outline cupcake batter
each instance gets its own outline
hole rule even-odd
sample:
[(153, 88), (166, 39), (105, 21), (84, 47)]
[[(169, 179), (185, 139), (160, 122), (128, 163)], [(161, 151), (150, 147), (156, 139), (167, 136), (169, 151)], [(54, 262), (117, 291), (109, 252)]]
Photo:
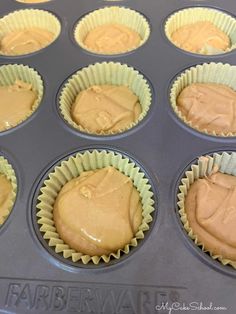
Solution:
[(220, 84), (210, 83), (196, 83), (188, 86), (180, 93), (177, 99), (177, 103), (178, 109), (187, 120), (192, 123), (192, 125), (202, 130), (206, 130), (209, 132), (215, 132), (216, 134), (236, 132), (236, 92), (228, 86)]
[(32, 89), (31, 84), (25, 83), (21, 81), (17, 80), (14, 85), (4, 86), (0, 86), (0, 131), (2, 131), (15, 126), (27, 117), (32, 111), (32, 106), (33, 106), (38, 95)]
[(10, 182), (6, 177), (6, 176), (0, 173), (0, 223), (4, 222), (2, 220), (5, 215), (6, 215), (9, 208), (12, 196), (12, 186)]
[(101, 25), (96, 27), (88, 33), (84, 41), (85, 46), (91, 50), (98, 52), (105, 53), (120, 53), (125, 52), (138, 47), (141, 41), (140, 35), (135, 31), (128, 27), (124, 25), (118, 24), (107, 24)]
[(0, 44), (1, 52), (6, 55), (18, 55), (30, 53), (41, 49), (48, 45), (53, 41), (55, 37), (53, 33), (45, 29), (37, 27), (32, 27), (21, 30), (15, 30), (6, 34), (2, 39)]
[(171, 38), (174, 43), (179, 47), (185, 50), (196, 53), (211, 54), (210, 52), (214, 50), (220, 52), (225, 50), (230, 47), (230, 40), (228, 36), (222, 31), (209, 21), (200, 21), (195, 23), (186, 25), (178, 29), (172, 33)]
[(189, 224), (197, 238), (199, 243), (203, 243), (205, 248), (214, 254), (236, 261), (236, 177), (218, 172), (216, 172), (208, 177), (195, 181), (190, 187), (185, 200), (185, 208)]
[(129, 243), (136, 233), (142, 220), (142, 207), (138, 191), (133, 185), (132, 180), (114, 168), (110, 166), (97, 170), (84, 172), (78, 177), (73, 179), (64, 185), (57, 197), (54, 207), (54, 219), (57, 231), (64, 242), (74, 249), (85, 254), (89, 254), (90, 256), (108, 254), (123, 248)]
[(79, 93), (71, 110), (71, 114), (74, 121), (84, 129), (93, 133), (106, 132), (116, 132), (129, 126), (133, 122), (137, 120), (141, 112), (141, 107), (137, 96), (129, 89), (125, 86), (103, 85), (98, 86), (93, 86)]

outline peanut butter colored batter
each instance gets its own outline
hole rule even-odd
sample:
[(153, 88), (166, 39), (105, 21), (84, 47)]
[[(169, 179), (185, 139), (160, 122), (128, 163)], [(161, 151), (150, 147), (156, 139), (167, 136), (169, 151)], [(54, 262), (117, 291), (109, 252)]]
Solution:
[(2, 219), (5, 214), (6, 214), (8, 209), (9, 209), (10, 204), (12, 195), (12, 186), (10, 182), (6, 177), (5, 175), (1, 174), (0, 175), (0, 223), (2, 223)]
[(171, 38), (174, 43), (179, 47), (190, 52), (208, 54), (212, 49), (218, 51), (218, 52), (223, 51), (230, 47), (230, 40), (228, 36), (209, 21), (201, 21), (181, 27), (171, 34)]
[(236, 177), (218, 172), (205, 178), (197, 180), (191, 185), (185, 200), (185, 208), (188, 221), (196, 236), (197, 234), (198, 242), (203, 243), (205, 248), (216, 255), (220, 255), (231, 260), (236, 261)]
[(97, 170), (84, 172), (78, 177), (65, 184), (58, 195), (54, 207), (54, 219), (57, 231), (62, 239), (72, 248), (89, 256), (108, 254), (123, 248), (129, 243), (136, 233), (142, 220), (142, 207), (138, 191), (133, 185), (132, 180), (111, 166)]
[(17, 30), (7, 33), (2, 39), (0, 45), (1, 50), (3, 54), (10, 55), (17, 55), (30, 53), (41, 49), (47, 46), (53, 41), (55, 37), (53, 33), (45, 29), (37, 27), (32, 27), (25, 29), (21, 30)]
[(118, 24), (105, 24), (96, 27), (88, 33), (84, 41), (84, 43), (89, 49), (97, 52), (106, 53), (120, 53), (128, 51), (135, 48), (139, 46), (141, 39), (139, 34), (135, 31), (128, 27), (124, 25)]
[(30, 84), (20, 81), (16, 81), (14, 85), (6, 86), (0, 86), (0, 131), (8, 129), (15, 126), (20, 122), (25, 119), (28, 114), (32, 112), (32, 107), (37, 97), (36, 92), (32, 91), (32, 87)]
[(102, 131), (108, 133), (112, 131), (115, 132), (125, 128), (137, 120), (141, 112), (141, 107), (137, 96), (129, 89), (125, 86), (102, 85), (100, 86), (93, 86), (79, 93), (71, 110), (71, 114), (74, 121), (83, 128), (88, 130), (93, 133), (98, 133)]
[(215, 131), (216, 134), (236, 132), (236, 92), (227, 86), (221, 84), (207, 83), (195, 83), (197, 84), (192, 84), (183, 89), (177, 99), (177, 104), (178, 108), (186, 119), (192, 123), (192, 126), (197, 126), (201, 130), (205, 129), (209, 132)]

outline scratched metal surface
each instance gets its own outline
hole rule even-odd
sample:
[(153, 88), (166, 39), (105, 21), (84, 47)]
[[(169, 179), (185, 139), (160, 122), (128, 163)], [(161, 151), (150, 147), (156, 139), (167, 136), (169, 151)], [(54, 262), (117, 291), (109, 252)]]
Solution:
[[(34, 68), (42, 75), (45, 86), (44, 98), (37, 112), (23, 124), (11, 131), (0, 133), (0, 152), (10, 160), (16, 171), (18, 179), (18, 193), (15, 206), (10, 216), (0, 231), (0, 313), (48, 313), (143, 314), (156, 313), (165, 314), (171, 312), (167, 308), (158, 311), (157, 306), (166, 301), (170, 307), (174, 302), (179, 302), (183, 307), (180, 313), (193, 313), (186, 308), (190, 302), (198, 302), (198, 306), (220, 306), (228, 309), (215, 312), (236, 314), (236, 271), (213, 260), (196, 248), (181, 229), (175, 211), (175, 188), (180, 175), (187, 165), (198, 156), (213, 151), (236, 149), (236, 139), (224, 139), (204, 136), (182, 125), (172, 114), (168, 100), (168, 89), (171, 81), (176, 74), (189, 66), (211, 61), (236, 64), (236, 51), (228, 54), (216, 56), (199, 56), (186, 53), (177, 49), (164, 37), (163, 24), (168, 15), (178, 9), (190, 6), (206, 5), (221, 9), (236, 15), (236, 4), (234, 0), (217, 0), (201, 1), (179, 0), (125, 0), (121, 2), (107, 2), (100, 0), (57, 0), (37, 5), (24, 5), (11, 0), (0, 0), (0, 15), (3, 16), (11, 11), (31, 7), (48, 10), (57, 15), (63, 28), (59, 37), (52, 45), (37, 53), (22, 57), (0, 57), (0, 64), (16, 63), (29, 65)], [(34, 213), (32, 198), (40, 176), (61, 157), (86, 147), (111, 148), (124, 152), (139, 162), (151, 177), (158, 199), (158, 215), (146, 240), (128, 258), (111, 266), (99, 268), (87, 268), (73, 267), (58, 260), (45, 250), (34, 231), (32, 220)], [(125, 63), (136, 68), (148, 78), (153, 86), (154, 98), (148, 118), (135, 129), (120, 136), (102, 138), (86, 137), (79, 133), (75, 132), (64, 123), (57, 113), (57, 94), (60, 87), (67, 77), (77, 70), (92, 63), (110, 60)], [(95, 9), (115, 4), (129, 7), (139, 11), (146, 16), (151, 25), (151, 36), (144, 46), (131, 53), (113, 57), (92, 55), (82, 50), (72, 41), (72, 32), (75, 22), (86, 13)]]

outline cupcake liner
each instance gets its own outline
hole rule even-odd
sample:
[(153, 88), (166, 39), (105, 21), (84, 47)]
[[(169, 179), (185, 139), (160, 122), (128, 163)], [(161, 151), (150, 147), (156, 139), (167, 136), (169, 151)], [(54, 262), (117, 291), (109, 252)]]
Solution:
[(107, 132), (102, 131), (94, 134), (105, 135), (109, 135), (123, 132), (137, 125), (146, 115), (151, 105), (152, 97), (150, 88), (145, 78), (136, 70), (124, 64), (110, 62), (108, 63), (104, 62), (94, 64), (80, 70), (73, 75), (66, 83), (63, 88), (59, 98), (59, 105), (62, 116), (71, 126), (80, 131), (92, 134), (89, 130), (83, 128), (72, 120), (71, 113), (71, 108), (76, 98), (77, 94), (93, 85), (103, 85), (108, 84), (120, 86), (121, 85), (127, 86), (139, 99), (142, 111), (138, 119), (125, 128), (115, 132), (111, 131)]
[(222, 153), (215, 153), (211, 156), (203, 156), (199, 158), (197, 163), (191, 165), (191, 170), (185, 172), (185, 174), (178, 189), (179, 192), (177, 196), (179, 201), (177, 203), (179, 210), (180, 217), (185, 229), (190, 237), (195, 243), (198, 246), (205, 252), (208, 252), (213, 259), (217, 259), (224, 265), (228, 264), (236, 268), (236, 261), (232, 261), (228, 259), (224, 258), (220, 255), (216, 255), (211, 252), (204, 247), (204, 244), (199, 241), (197, 235), (193, 231), (189, 224), (187, 216), (185, 210), (185, 197), (187, 194), (191, 184), (198, 179), (206, 176), (217, 170), (223, 173), (231, 175), (236, 176), (236, 152), (230, 153), (224, 152)]
[(7, 179), (11, 182), (12, 188), (11, 197), (11, 201), (7, 210), (4, 212), (0, 214), (0, 224), (1, 226), (9, 215), (14, 205), (16, 197), (17, 189), (17, 181), (16, 176), (14, 170), (7, 160), (2, 156), (0, 156), (0, 174), (1, 174), (5, 175)]
[(227, 35), (229, 36), (231, 43), (231, 47), (224, 51), (217, 50), (212, 47), (206, 46), (199, 54), (204, 54), (211, 55), (228, 52), (236, 48), (236, 19), (225, 13), (216, 9), (207, 8), (201, 7), (189, 8), (181, 10), (171, 15), (166, 22), (165, 27), (165, 32), (168, 39), (178, 47), (178, 43), (173, 41), (171, 37), (172, 33), (181, 27), (190, 24), (201, 21), (208, 21), (213, 23), (217, 27), (221, 30)]
[(223, 132), (219, 134), (215, 132), (209, 132), (207, 129), (201, 130), (198, 125), (194, 125), (183, 116), (177, 105), (177, 98), (181, 91), (186, 87), (191, 84), (196, 83), (212, 83), (223, 84), (231, 88), (236, 91), (236, 66), (232, 66), (228, 64), (216, 63), (205, 63), (202, 65), (197, 65), (196, 67), (192, 67), (188, 69), (179, 76), (177, 78), (174, 82), (171, 88), (170, 95), (170, 99), (171, 105), (174, 111), (179, 118), (186, 124), (200, 132), (210, 135), (217, 136), (225, 137), (236, 136), (236, 133), (227, 133)]
[[(4, 36), (10, 32), (17, 30), (21, 30), (26, 29), (30, 27), (37, 27), (48, 30), (54, 34), (54, 38), (52, 42), (59, 36), (61, 30), (61, 26), (59, 21), (54, 15), (47, 11), (35, 9), (22, 9), (24, 10), (15, 11), (7, 15), (0, 19), (0, 43)], [(0, 51), (0, 55), (6, 55), (1, 50)], [(40, 50), (44, 48), (43, 46)]]
[[(92, 150), (91, 152), (87, 151), (83, 153), (79, 153), (65, 160), (50, 173), (45, 181), (43, 186), (40, 190), (40, 195), (38, 196), (37, 213), (38, 221), (37, 221), (40, 226), (40, 230), (43, 234), (43, 238), (47, 241), (49, 246), (54, 248), (56, 253), (61, 253), (65, 259), (71, 259), (74, 263), (79, 261), (85, 264), (91, 262), (97, 265), (101, 261), (108, 263), (111, 258), (119, 259), (123, 253), (128, 254), (131, 248), (137, 246), (139, 240), (144, 238), (145, 234), (145, 231), (149, 230), (149, 224), (152, 220), (151, 214), (154, 210), (153, 194), (151, 190), (151, 186), (138, 166), (127, 158), (118, 153), (103, 150), (103, 151)], [(94, 256), (85, 255), (70, 248), (59, 236), (56, 230), (53, 218), (53, 207), (56, 198), (59, 192), (66, 182), (80, 175), (84, 171), (99, 169), (111, 165), (132, 179), (134, 185), (140, 193), (143, 209), (142, 215), (143, 219), (138, 231), (135, 235), (131, 242), (122, 249), (108, 255)]]
[(127, 8), (121, 7), (111, 6), (113, 7), (107, 7), (100, 9), (94, 11), (88, 14), (80, 20), (75, 28), (74, 35), (76, 42), (84, 49), (94, 53), (101, 54), (118, 54), (116, 53), (105, 53), (92, 50), (86, 46), (83, 42), (89, 32), (96, 27), (106, 24), (110, 23), (117, 24), (121, 24), (126, 26), (137, 32), (140, 35), (141, 39), (139, 46), (127, 50), (120, 53), (124, 53), (133, 50), (139, 47), (145, 43), (149, 37), (150, 33), (150, 28), (148, 23), (146, 19), (139, 13), (133, 10)]
[(16, 80), (20, 80), (26, 83), (28, 83), (32, 85), (32, 87), (33, 91), (37, 92), (37, 98), (32, 108), (32, 111), (22, 120), (17, 123), (17, 125), (26, 120), (38, 107), (42, 99), (43, 95), (43, 82), (41, 77), (40, 76), (34, 69), (24, 65), (20, 64), (21, 65), (14, 64), (10, 64), (8, 65), (4, 65), (0, 66), (0, 85), (3, 86), (13, 85), (14, 84)]

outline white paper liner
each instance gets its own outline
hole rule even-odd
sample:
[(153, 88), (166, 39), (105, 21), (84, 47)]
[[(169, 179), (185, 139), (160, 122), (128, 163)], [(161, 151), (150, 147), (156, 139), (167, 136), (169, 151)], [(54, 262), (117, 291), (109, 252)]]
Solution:
[(168, 39), (177, 46), (179, 44), (172, 41), (171, 34), (181, 27), (190, 24), (201, 21), (208, 21), (212, 23), (226, 34), (230, 38), (231, 44), (229, 48), (224, 51), (218, 51), (212, 47), (207, 47), (199, 54), (208, 54), (210, 55), (219, 54), (231, 51), (236, 48), (236, 19), (225, 13), (219, 10), (211, 8), (203, 7), (196, 7), (192, 8), (189, 8), (181, 10), (171, 15), (166, 22), (165, 27), (165, 32)]
[[(44, 29), (49, 31), (54, 34), (54, 38), (50, 44), (59, 36), (61, 30), (61, 26), (58, 18), (48, 11), (36, 9), (23, 9), (16, 11), (12, 12), (6, 15), (0, 19), (0, 43), (4, 36), (10, 32), (17, 30), (21, 30), (26, 29), (32, 27), (36, 27)], [(0, 50), (0, 54), (4, 55), (6, 54)], [(40, 50), (44, 48), (43, 46)], [(26, 53), (21, 55), (28, 54)], [(28, 52), (31, 53), (33, 52)]]
[(0, 225), (2, 225), (5, 221), (9, 215), (14, 205), (16, 197), (17, 189), (17, 181), (14, 169), (12, 167), (9, 163), (7, 159), (2, 156), (0, 156), (0, 174), (2, 174), (10, 181), (12, 188), (11, 196), (11, 200), (7, 209), (3, 212), (1, 212), (0, 217)]
[[(147, 81), (138, 71), (124, 64), (109, 62), (110, 63), (105, 62), (94, 64), (80, 70), (73, 75), (65, 84), (59, 98), (59, 105), (62, 116), (71, 126), (80, 131), (92, 134), (109, 135), (123, 132), (137, 125), (146, 115), (151, 105), (152, 97), (151, 90)], [(129, 125), (125, 129), (121, 129), (117, 132), (110, 131), (106, 132), (102, 131), (98, 133), (91, 133), (90, 130), (85, 129), (73, 121), (71, 114), (71, 108), (79, 92), (88, 88), (93, 85), (107, 85), (115, 85), (119, 86), (123, 85), (128, 87), (139, 99), (142, 111), (137, 120)]]
[(205, 248), (203, 243), (198, 240), (197, 234), (195, 234), (189, 224), (187, 215), (185, 211), (185, 198), (192, 183), (198, 179), (209, 175), (217, 168), (220, 172), (231, 175), (236, 176), (236, 152), (231, 153), (225, 152), (220, 153), (215, 153), (211, 156), (209, 155), (200, 157), (196, 163), (191, 165), (191, 169), (186, 172), (181, 181), (178, 191), (179, 191), (177, 196), (179, 201), (177, 203), (179, 210), (180, 217), (185, 229), (190, 237), (195, 243), (198, 246), (205, 252), (209, 253), (212, 258), (220, 261), (224, 265), (228, 264), (236, 268), (236, 261), (232, 261), (223, 257), (224, 256), (214, 254), (209, 250)]
[[(94, 150), (92, 151), (86, 151), (83, 153), (79, 153), (65, 160), (50, 173), (47, 180), (45, 181), (38, 199), (37, 210), (38, 223), (41, 227), (40, 230), (47, 241), (49, 246), (54, 248), (56, 253), (62, 253), (65, 259), (70, 259), (74, 262), (80, 261), (84, 264), (91, 262), (98, 265), (100, 261), (107, 263), (112, 259), (110, 258), (119, 259), (123, 253), (128, 254), (131, 248), (137, 246), (139, 240), (144, 238), (145, 234), (144, 234), (149, 228), (149, 223), (153, 220), (151, 214), (154, 210), (153, 192), (151, 190), (151, 185), (139, 167), (135, 165), (132, 161), (118, 153), (110, 151), (100, 151)], [(122, 249), (108, 255), (94, 256), (85, 255), (70, 248), (59, 236), (56, 230), (53, 218), (53, 207), (56, 198), (59, 192), (65, 183), (74, 178), (79, 176), (82, 171), (99, 169), (108, 166), (113, 166), (124, 174), (132, 179), (134, 185), (140, 194), (143, 209), (142, 213), (143, 219), (138, 231), (130, 242)]]
[(128, 8), (115, 6), (110, 6), (112, 7), (107, 7), (96, 10), (88, 14), (79, 21), (75, 28), (74, 35), (76, 42), (84, 49), (94, 53), (101, 54), (118, 54), (116, 53), (110, 53), (99, 51), (95, 51), (91, 49), (84, 44), (84, 40), (89, 32), (96, 27), (102, 25), (111, 23), (114, 24), (121, 24), (130, 28), (135, 31), (140, 35), (141, 39), (138, 47), (134, 47), (118, 53), (124, 53), (135, 49), (141, 46), (146, 42), (149, 37), (150, 33), (150, 27), (145, 17), (138, 12), (135, 11)]
[(186, 70), (177, 77), (173, 84), (171, 88), (170, 95), (170, 99), (171, 105), (174, 111), (179, 118), (186, 124), (200, 132), (210, 135), (216, 136), (229, 137), (236, 136), (236, 133), (227, 133), (225, 132), (217, 133), (214, 131), (209, 131), (206, 129), (202, 129), (197, 125), (193, 125), (191, 121), (187, 120), (182, 114), (177, 105), (177, 98), (178, 96), (184, 88), (194, 83), (213, 83), (226, 85), (236, 91), (236, 67), (228, 64), (216, 63), (211, 63), (206, 63), (192, 67)]
[(32, 108), (31, 112), (27, 115), (26, 115), (24, 119), (20, 121), (15, 125), (13, 127), (20, 124), (21, 123), (31, 116), (33, 112), (37, 109), (41, 102), (43, 95), (44, 90), (42, 78), (41, 77), (36, 70), (27, 66), (20, 64), (7, 64), (9, 65), (4, 65), (0, 66), (0, 85), (3, 86), (13, 85), (14, 84), (16, 80), (20, 80), (26, 83), (28, 83), (32, 85), (32, 90), (36, 92), (37, 93), (37, 97), (32, 107)]

